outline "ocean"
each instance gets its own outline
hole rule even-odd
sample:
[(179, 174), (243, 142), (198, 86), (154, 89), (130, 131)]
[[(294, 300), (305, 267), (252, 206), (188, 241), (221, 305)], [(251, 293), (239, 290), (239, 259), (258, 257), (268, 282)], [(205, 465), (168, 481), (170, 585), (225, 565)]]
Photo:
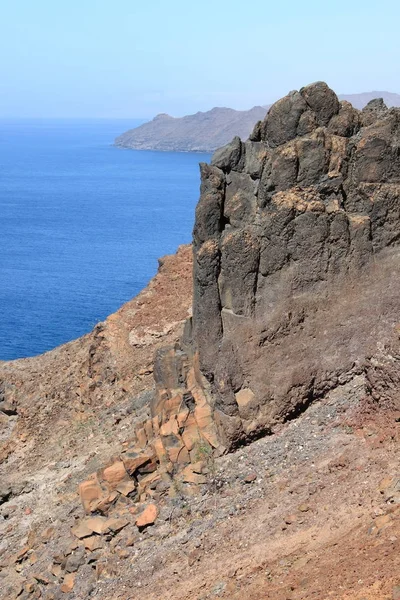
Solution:
[(157, 257), (176, 251), (178, 245), (191, 241), (195, 207), (199, 194), (199, 162), (210, 160), (209, 154), (138, 151), (114, 148), (111, 144), (117, 135), (141, 122), (132, 120), (0, 120), (0, 361), (36, 355), (82, 335), (138, 293), (157, 271)]

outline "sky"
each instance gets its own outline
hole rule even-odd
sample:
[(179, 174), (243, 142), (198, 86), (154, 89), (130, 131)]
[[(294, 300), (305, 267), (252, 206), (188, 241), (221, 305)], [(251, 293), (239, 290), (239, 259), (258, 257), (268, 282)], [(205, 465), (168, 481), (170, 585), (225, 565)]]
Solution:
[(353, 93), (376, 90), (400, 92), (400, 46), (398, 32), (400, 4), (397, 0), (337, 0), (333, 2), (322, 0), (202, 0), (0, 0), (0, 117), (79, 118), (150, 118), (162, 111), (177, 117), (218, 106), (247, 109), (255, 105), (271, 103), (288, 92), (318, 80), (324, 80), (338, 93)]

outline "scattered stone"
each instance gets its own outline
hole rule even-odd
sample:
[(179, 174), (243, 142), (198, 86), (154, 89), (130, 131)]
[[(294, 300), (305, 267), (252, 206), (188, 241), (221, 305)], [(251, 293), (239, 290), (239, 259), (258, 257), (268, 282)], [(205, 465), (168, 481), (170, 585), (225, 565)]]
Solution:
[(385, 477), (380, 481), (379, 486), (378, 488), (381, 494), (385, 494), (384, 493), (391, 485), (393, 481), (393, 478), (391, 477)]
[(131, 480), (129, 481), (124, 481), (120, 483), (119, 484), (116, 488), (116, 492), (117, 491), (126, 497), (128, 497), (131, 493), (135, 491), (136, 487), (135, 481)]
[(102, 479), (108, 483), (111, 490), (115, 490), (121, 482), (125, 481), (129, 481), (129, 476), (125, 468), (123, 461), (119, 460), (104, 469), (102, 473)]
[(67, 573), (72, 573), (78, 571), (79, 567), (83, 565), (85, 561), (85, 552), (83, 548), (79, 549), (69, 556), (66, 562), (65, 569)]
[(17, 552), (14, 556), (12, 560), (14, 561), (12, 562), (21, 562), (26, 556), (30, 548), (28, 547), (30, 546), (25, 546)]
[(67, 549), (65, 551), (65, 556), (67, 556), (69, 555), (78, 548), (80, 547), (80, 543), (77, 540), (73, 539), (68, 545)]
[(54, 536), (56, 531), (54, 527), (49, 527), (43, 531), (41, 535), (41, 538), (44, 543), (46, 543), (50, 541)]
[(197, 485), (205, 484), (207, 481), (207, 477), (199, 473), (195, 473), (193, 469), (192, 465), (189, 465), (183, 469), (181, 477), (182, 481), (186, 483), (191, 483)]
[(75, 584), (76, 574), (77, 573), (67, 573), (64, 578), (63, 583), (60, 588), (63, 593), (70, 593), (73, 589)]
[(51, 580), (47, 577), (42, 574), (33, 574), (34, 579), (40, 583), (44, 585), (49, 585), (51, 582)]
[(91, 478), (79, 484), (79, 492), (81, 501), (86, 513), (90, 513), (96, 506), (99, 502), (105, 498), (105, 494), (101, 487), (96, 475), (92, 475)]
[(91, 528), (89, 528), (85, 522), (82, 522), (77, 525), (71, 528), (71, 533), (79, 539), (83, 539), (92, 535), (93, 531)]
[(101, 516), (92, 517), (87, 519), (84, 523), (85, 527), (90, 531), (90, 535), (93, 533), (102, 534), (106, 532), (108, 528), (107, 521), (109, 520), (105, 517)]
[(50, 568), (50, 572), (56, 577), (60, 577), (62, 573), (62, 569), (61, 564), (57, 563), (54, 563)]
[(294, 561), (294, 562), (292, 565), (292, 567), (296, 570), (301, 570), (306, 566), (309, 561), (310, 563), (310, 558), (306, 556), (303, 556)]
[(201, 474), (205, 472), (206, 468), (204, 461), (198, 461), (198, 462), (191, 464), (191, 469), (194, 473)]
[(257, 480), (257, 475), (256, 473), (253, 473), (249, 474), (243, 479), (244, 483), (248, 483), (246, 484), (252, 483)]
[(140, 529), (150, 525), (153, 525), (157, 518), (158, 514), (158, 507), (154, 504), (149, 504), (139, 516), (136, 520), (136, 526)]
[(35, 591), (36, 587), (37, 587), (36, 582), (28, 582), (24, 585), (24, 589), (26, 593), (31, 594)]
[(127, 526), (130, 522), (129, 520), (122, 518), (109, 518), (111, 519), (107, 519), (106, 523), (107, 531), (110, 531), (114, 533), (117, 533)]
[(100, 537), (96, 535), (97, 536), (92, 536), (84, 539), (84, 547), (92, 552), (101, 548), (102, 548), (102, 544), (101, 539)]

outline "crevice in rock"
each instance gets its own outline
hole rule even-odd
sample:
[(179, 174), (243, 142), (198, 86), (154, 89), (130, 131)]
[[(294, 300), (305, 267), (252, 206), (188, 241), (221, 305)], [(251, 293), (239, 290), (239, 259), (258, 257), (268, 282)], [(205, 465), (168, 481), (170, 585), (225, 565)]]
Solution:
[(274, 433), (270, 427), (262, 427), (248, 434), (233, 442), (229, 450), (231, 453), (239, 449), (250, 445), (258, 440), (268, 436), (274, 435)]

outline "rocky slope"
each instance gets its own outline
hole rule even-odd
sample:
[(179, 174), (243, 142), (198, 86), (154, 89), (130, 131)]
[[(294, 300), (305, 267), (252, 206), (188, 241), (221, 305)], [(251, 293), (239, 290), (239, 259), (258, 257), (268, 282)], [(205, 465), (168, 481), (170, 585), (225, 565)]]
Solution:
[[(237, 111), (226, 108), (215, 108), (206, 112), (201, 112), (181, 118), (174, 118), (166, 114), (161, 114), (157, 116), (150, 122), (121, 134), (115, 141), (115, 145), (125, 148), (167, 151), (202, 152), (212, 152), (216, 149), (228, 143), (235, 135), (245, 140), (249, 135), (257, 121), (264, 118), (271, 105), (260, 107), (255, 107), (247, 111)], [(355, 108), (362, 109), (370, 100), (382, 97), (388, 106), (400, 106), (400, 95), (388, 92), (370, 92), (366, 93), (342, 95), (338, 98), (352, 103)]]
[(244, 143), (238, 138), (215, 153), (210, 165), (201, 165), (201, 196), (196, 211), (193, 250), (193, 317), (186, 318), (191, 303), (190, 248), (181, 248), (176, 257), (167, 258), (150, 287), (86, 337), (38, 358), (1, 365), (2, 454), (0, 504), (0, 598), (186, 599), (230, 598), (378, 600), (399, 598), (400, 475), (399, 471), (400, 385), (399, 278), (400, 111), (375, 100), (361, 112), (339, 99), (324, 83), (317, 83), (292, 93), (275, 104)]

